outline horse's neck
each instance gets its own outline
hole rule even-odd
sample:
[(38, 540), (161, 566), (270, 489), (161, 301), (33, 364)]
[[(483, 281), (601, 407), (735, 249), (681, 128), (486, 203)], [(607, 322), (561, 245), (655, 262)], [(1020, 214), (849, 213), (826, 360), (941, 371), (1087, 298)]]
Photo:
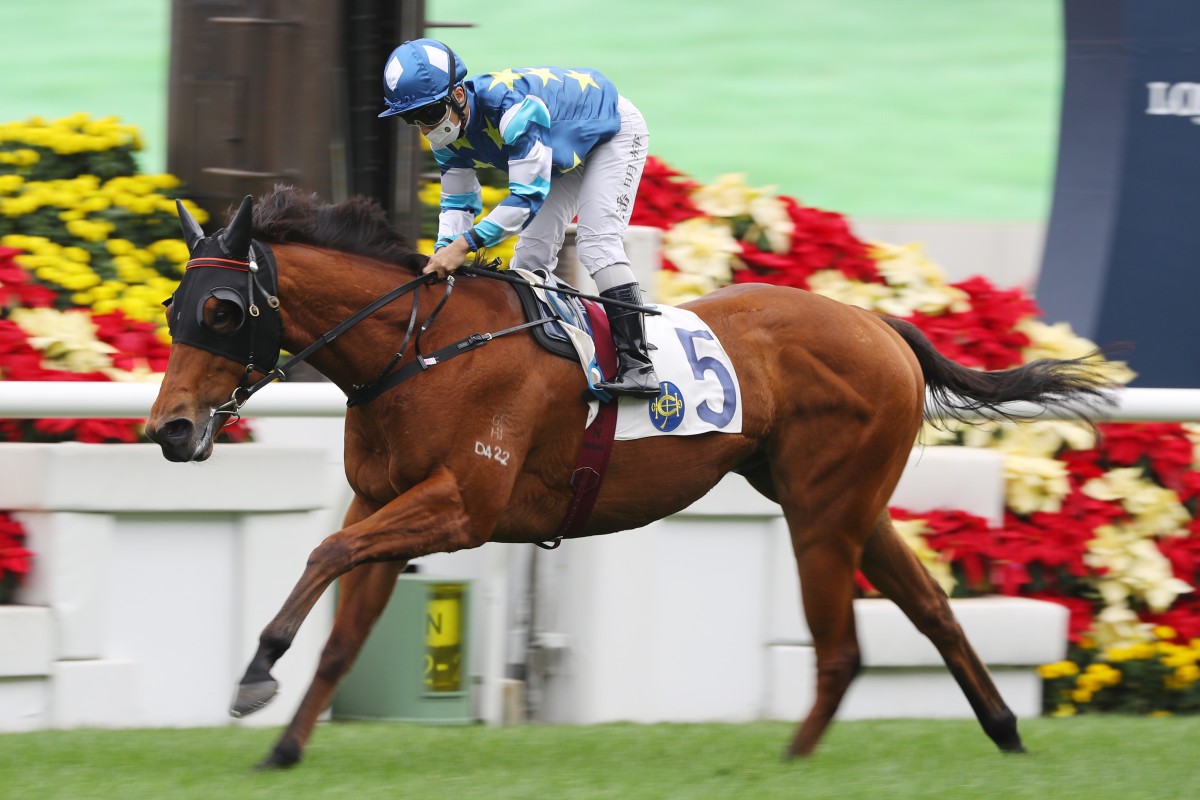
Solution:
[[(287, 352), (298, 353), (387, 291), (415, 279), (415, 274), (401, 267), (380, 267), (379, 262), (339, 252), (306, 246), (274, 245), (278, 268), (279, 294), (284, 325), (283, 347)], [(375, 375), (381, 367), (374, 364), (388, 348), (395, 325), (375, 317), (368, 317), (313, 354), (306, 361), (345, 391)]]

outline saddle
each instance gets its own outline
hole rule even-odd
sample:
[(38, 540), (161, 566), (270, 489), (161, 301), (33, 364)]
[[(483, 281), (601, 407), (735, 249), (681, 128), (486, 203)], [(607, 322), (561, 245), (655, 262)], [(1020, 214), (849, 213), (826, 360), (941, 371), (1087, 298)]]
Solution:
[[(533, 336), (539, 345), (552, 354), (573, 361), (578, 361), (578, 355), (575, 347), (558, 320), (564, 316), (562, 308), (558, 309), (558, 313), (538, 297), (532, 287), (523, 283), (512, 282), (527, 321), (534, 322), (546, 319), (556, 320), (532, 327)], [(586, 319), (584, 306), (578, 298), (558, 293), (551, 295), (557, 300), (573, 309), (573, 316), (577, 319)], [(547, 288), (557, 287), (574, 288), (554, 275), (543, 270), (538, 270), (534, 273)]]

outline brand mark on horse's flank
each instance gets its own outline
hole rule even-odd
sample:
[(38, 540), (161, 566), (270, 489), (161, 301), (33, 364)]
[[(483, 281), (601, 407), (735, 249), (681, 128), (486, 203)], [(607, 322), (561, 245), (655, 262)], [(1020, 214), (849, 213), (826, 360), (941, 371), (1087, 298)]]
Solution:
[(511, 455), (509, 451), (477, 441), (475, 443), (475, 453), (486, 458), (496, 461), (505, 466), (508, 466), (508, 461)]
[(660, 385), (660, 395), (648, 404), (648, 409), (651, 421), (657, 429), (664, 431), (671, 431), (678, 427), (683, 421), (685, 405), (680, 389), (674, 384), (668, 381), (663, 381)]

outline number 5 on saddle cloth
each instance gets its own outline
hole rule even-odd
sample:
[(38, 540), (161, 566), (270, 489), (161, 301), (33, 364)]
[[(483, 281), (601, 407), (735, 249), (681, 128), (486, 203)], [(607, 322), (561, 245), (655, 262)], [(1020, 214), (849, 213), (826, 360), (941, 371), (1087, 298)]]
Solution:
[[(646, 316), (647, 339), (655, 346), (650, 355), (660, 379), (660, 395), (653, 399), (619, 397), (616, 439), (625, 440), (664, 435), (694, 435), (713, 432), (740, 433), (742, 422), (740, 385), (733, 364), (709, 327), (695, 313), (670, 306), (652, 306), (659, 314)], [(527, 289), (514, 282), (529, 319), (552, 316), (558, 321), (533, 328), (541, 345), (561, 356), (579, 360), (595, 399), (590, 402), (587, 425), (596, 417), (600, 402), (611, 399), (594, 385), (602, 379), (592, 328), (582, 302), (571, 296), (535, 287), (570, 286), (544, 271), (510, 270), (535, 286)]]

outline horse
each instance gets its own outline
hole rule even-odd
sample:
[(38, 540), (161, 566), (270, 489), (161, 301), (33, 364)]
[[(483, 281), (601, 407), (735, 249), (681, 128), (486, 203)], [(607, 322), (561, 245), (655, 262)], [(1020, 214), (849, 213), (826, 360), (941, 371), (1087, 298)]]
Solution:
[[(411, 559), (499, 542), (539, 543), (553, 538), (572, 502), (571, 473), (585, 433), (587, 381), (579, 364), (547, 354), (526, 330), (495, 339), (427, 369), (424, 356), (394, 346), (403, 334), (442, 348), (473, 332), (514, 328), (525, 321), (514, 288), (501, 281), (462, 276), (452, 283), (420, 274), (424, 261), (373, 201), (357, 196), (336, 204), (281, 185), (257, 200), (247, 196), (224, 228), (209, 237), (179, 203), (181, 224), (191, 257), (179, 288), (166, 303), (173, 337), (168, 366), (145, 429), (170, 462), (208, 459), (223, 421), (274, 377), (280, 347), (297, 354), (352, 398), (345, 420), (345, 472), (354, 494), (341, 528), (319, 543), (280, 611), (263, 629), (230, 711), (237, 717), (262, 708), (277, 691), (271, 672), (317, 600), (335, 579), (340, 579), (339, 604), (314, 677), (295, 714), (259, 766), (284, 767), (299, 763), (314, 726), (386, 605), (399, 573)], [(1024, 752), (1016, 721), (951, 611), (947, 597), (895, 530), (886, 508), (925, 418), (927, 389), (947, 414), (964, 418), (978, 409), (1007, 413), (1003, 404), (1022, 401), (1087, 419), (1109, 401), (1112, 387), (1095, 359), (1042, 360), (998, 372), (975, 371), (941, 355), (914, 325), (800, 290), (762, 284), (737, 284), (686, 304), (723, 343), (741, 384), (742, 431), (616, 441), (595, 504), (577, 535), (600, 535), (641, 527), (688, 507), (731, 471), (782, 508), (793, 546), (805, 612), (816, 653), (816, 700), (787, 745), (785, 756), (809, 756), (827, 729), (861, 662), (853, 609), (857, 569), (936, 646), (986, 733), (1002, 752)], [(474, 443), (498, 437), (506, 458), (481, 457)], [(408, 366), (411, 379), (380, 389), (378, 378)], [(362, 401), (363, 386), (374, 386), (373, 399)]]

